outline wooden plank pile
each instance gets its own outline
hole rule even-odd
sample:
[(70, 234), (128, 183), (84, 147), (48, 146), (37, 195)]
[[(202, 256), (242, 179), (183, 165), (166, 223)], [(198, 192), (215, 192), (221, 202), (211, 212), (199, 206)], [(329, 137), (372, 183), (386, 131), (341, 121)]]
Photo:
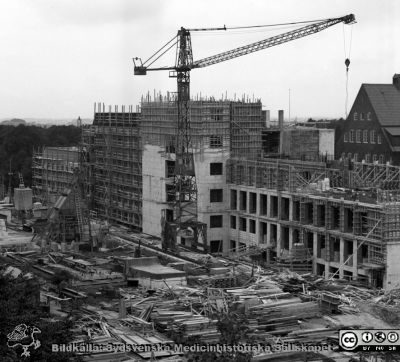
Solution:
[(191, 312), (186, 312), (166, 310), (158, 310), (152, 314), (152, 319), (157, 327), (168, 335), (177, 342), (184, 343), (190, 340), (194, 340), (199, 343), (216, 343), (219, 341), (220, 333), (217, 327), (217, 320), (212, 319), (200, 315), (196, 315)]
[(338, 328), (317, 328), (313, 329), (305, 329), (293, 331), (288, 334), (287, 336), (281, 340), (286, 343), (296, 343), (313, 344), (317, 344), (327, 343), (333, 338), (337, 338), (338, 334), (337, 332)]
[(234, 276), (230, 274), (225, 274), (227, 275), (205, 275), (197, 276), (196, 279), (197, 283), (201, 286), (206, 286), (214, 288), (225, 288), (234, 287), (236, 284), (236, 279)]
[(316, 317), (320, 315), (320, 309), (318, 303), (311, 301), (303, 302), (299, 297), (293, 297), (292, 293), (284, 292), (278, 285), (278, 283), (271, 280), (267, 277), (261, 277), (256, 283), (247, 288), (234, 288), (226, 290), (227, 294), (235, 301), (236, 305), (243, 305), (246, 314), (248, 319), (248, 325), (251, 335), (259, 340), (267, 338), (273, 335), (285, 335), (299, 328), (298, 320)]
[(266, 331), (273, 335), (279, 335), (286, 334), (298, 328), (298, 320), (316, 317), (320, 315), (320, 312), (318, 304), (314, 302), (303, 302), (298, 298), (292, 298), (273, 301), (272, 300), (267, 303), (250, 307), (249, 308), (249, 318), (256, 319), (258, 324), (257, 329), (262, 331)]

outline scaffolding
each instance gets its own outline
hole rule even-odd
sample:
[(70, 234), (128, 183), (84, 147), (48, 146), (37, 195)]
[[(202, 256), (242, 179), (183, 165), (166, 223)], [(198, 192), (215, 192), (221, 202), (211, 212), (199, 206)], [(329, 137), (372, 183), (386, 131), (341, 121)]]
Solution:
[(92, 214), (111, 223), (122, 224), (136, 230), (141, 230), (142, 222), (142, 143), (141, 139), (139, 114), (133, 111), (133, 107), (129, 106), (127, 111), (123, 105), (120, 111), (116, 105), (113, 111), (110, 106), (107, 113), (103, 104), (95, 104), (93, 124), (82, 129), (82, 149), (85, 153), (83, 165), (87, 185), (86, 189), (89, 196)]
[[(261, 150), (262, 108), (260, 100), (252, 102), (248, 100), (234, 101), (225, 99), (219, 100), (212, 98), (200, 98), (190, 101), (189, 108), (190, 134), (193, 151), (197, 150), (201, 152), (206, 149), (216, 149), (224, 151), (230, 151), (232, 156), (251, 158), (256, 158), (260, 156)], [(165, 147), (167, 153), (174, 153), (177, 130), (177, 106), (176, 95), (172, 92), (163, 97), (160, 93), (153, 96), (148, 95), (141, 100), (141, 127), (143, 144), (150, 144)]]
[(261, 160), (256, 160), (236, 158), (233, 157), (227, 161), (227, 182), (232, 184), (252, 186), (262, 188), (284, 190), (293, 192), (297, 190), (308, 193), (316, 191), (315, 184), (328, 178), (331, 187), (336, 187), (348, 189), (375, 189), (379, 191), (391, 191), (380, 194), (381, 199), (387, 201), (400, 200), (400, 193), (396, 190), (400, 190), (400, 167), (387, 165), (375, 164), (370, 164), (355, 162), (348, 163), (336, 161), (322, 162), (314, 162), (298, 160), (271, 158), (265, 158)]
[(355, 187), (376, 187), (380, 188), (384, 190), (396, 190), (400, 189), (400, 167), (375, 163), (371, 164), (372, 163), (352, 162), (352, 169), (350, 173), (350, 186)]
[(227, 163), (227, 182), (239, 185), (254, 186), (258, 188), (275, 189), (281, 191), (295, 191), (300, 188), (306, 188), (311, 184), (323, 180), (330, 175), (329, 170), (324, 163), (278, 159), (250, 160), (246, 160), (231, 158)]
[[(254, 190), (250, 191), (249, 187), (257, 187), (260, 201), (260, 215), (253, 215), (256, 220), (260, 216), (260, 224), (270, 223), (269, 240), (276, 239), (272, 230), (274, 223), (281, 226), (279, 245), (284, 249), (290, 248), (290, 242), (316, 246), (315, 267), (328, 265), (335, 277), (339, 273), (355, 273), (355, 277), (368, 275), (371, 285), (380, 286), (390, 258), (390, 251), (400, 243), (400, 192), (396, 188), (400, 167), (372, 164), (358, 164), (322, 163), (280, 159), (244, 160), (231, 158), (227, 163), (227, 181), (236, 193), (257, 192)], [(245, 207), (237, 207), (231, 202), (231, 208), (237, 217), (246, 219), (251, 216)], [(328, 188), (319, 188), (322, 184), (328, 178), (330, 182)], [(269, 206), (264, 206), (264, 199), (268, 200)], [(248, 238), (247, 233), (241, 238)], [(312, 237), (304, 237), (311, 233)], [(335, 182), (332, 186), (332, 176)]]
[(74, 170), (78, 169), (79, 151), (77, 147), (45, 147), (34, 150), (32, 162), (32, 187), (34, 198), (38, 201), (48, 205), (53, 205), (63, 190), (68, 187), (73, 178)]

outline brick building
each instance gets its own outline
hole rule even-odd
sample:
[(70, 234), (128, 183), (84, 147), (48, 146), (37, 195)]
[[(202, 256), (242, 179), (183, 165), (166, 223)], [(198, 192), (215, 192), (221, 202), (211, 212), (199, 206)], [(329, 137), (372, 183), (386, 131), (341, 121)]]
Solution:
[(396, 165), (400, 165), (400, 74), (394, 74), (392, 84), (362, 84), (345, 124), (341, 134), (338, 138), (336, 145), (336, 158), (346, 158), (360, 162), (364, 160), (367, 163), (378, 163), (383, 164), (388, 162)]

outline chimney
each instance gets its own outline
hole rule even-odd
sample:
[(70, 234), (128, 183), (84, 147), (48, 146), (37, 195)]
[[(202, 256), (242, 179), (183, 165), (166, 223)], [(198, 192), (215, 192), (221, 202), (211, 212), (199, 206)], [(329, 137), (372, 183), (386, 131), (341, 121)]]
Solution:
[(393, 79), (393, 84), (396, 88), (396, 89), (400, 91), (400, 74), (394, 74)]
[(282, 110), (278, 110), (278, 125), (280, 130), (284, 129), (283, 128), (284, 118), (284, 111)]
[(283, 151), (283, 131), (284, 115), (284, 111), (282, 110), (278, 110), (278, 118), (279, 136), (279, 154), (282, 155)]

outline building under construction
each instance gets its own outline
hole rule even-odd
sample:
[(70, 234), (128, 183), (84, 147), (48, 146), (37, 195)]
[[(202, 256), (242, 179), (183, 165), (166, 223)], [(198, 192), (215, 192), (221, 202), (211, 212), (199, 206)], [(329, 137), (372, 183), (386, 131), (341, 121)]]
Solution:
[[(328, 278), (342, 278), (361, 280), (373, 285), (391, 289), (399, 280), (396, 260), (400, 230), (400, 202), (395, 191), (400, 187), (400, 168), (395, 166), (352, 162), (348, 160), (319, 162), (323, 146), (326, 154), (332, 150), (334, 139), (331, 131), (314, 133), (310, 128), (282, 128), (280, 134), (287, 134), (287, 139), (305, 139), (312, 133), (311, 145), (305, 158), (313, 161), (298, 160), (292, 147), (286, 154), (270, 158), (262, 157), (262, 131), (264, 124), (261, 102), (246, 100), (237, 101), (206, 99), (197, 99), (190, 102), (191, 151), (194, 157), (197, 193), (197, 219), (207, 227), (207, 244), (210, 252), (239, 257), (244, 254), (258, 254), (264, 262), (294, 268), (298, 265), (310, 265), (310, 271)], [(132, 108), (106, 112), (103, 106), (96, 106), (93, 125), (83, 128), (81, 160), (85, 176), (86, 196), (93, 214), (99, 218), (162, 238), (162, 219), (172, 220), (176, 195), (174, 190), (176, 119), (177, 115), (176, 100), (173, 96), (143, 97), (139, 112), (133, 112)], [(54, 165), (50, 168), (49, 154), (44, 157), (35, 156), (34, 175), (39, 181), (35, 187), (50, 191), (50, 182), (60, 182), (57, 173), (65, 172), (64, 168), (57, 166), (58, 158), (54, 156)], [(281, 154), (285, 148), (284, 136), (279, 136)], [(185, 239), (177, 239), (178, 243), (185, 244)]]
[[(242, 100), (238, 101), (207, 99), (199, 99), (190, 101), (190, 137), (196, 175), (197, 199), (197, 220), (207, 226), (207, 243), (212, 251), (222, 252), (224, 244), (228, 243), (228, 235), (225, 231), (228, 224), (228, 190), (226, 185), (225, 164), (230, 157), (238, 157), (248, 159), (257, 159), (261, 155), (262, 106), (260, 101)], [(161, 237), (162, 233), (162, 217), (171, 222), (173, 216), (173, 205), (176, 198), (174, 184), (175, 161), (176, 157), (174, 148), (177, 131), (177, 103), (175, 97), (157, 95), (155, 99), (148, 96), (142, 99), (141, 106), (141, 131), (143, 146), (143, 232)], [(186, 243), (182, 238), (178, 243)]]
[(142, 147), (138, 113), (134, 112), (132, 106), (126, 111), (124, 106), (118, 111), (117, 107), (113, 110), (106, 111), (103, 105), (99, 104), (95, 106), (93, 125), (82, 127), (82, 166), (85, 176), (86, 193), (93, 216), (114, 223), (125, 225), (136, 230), (141, 230), (142, 224)]
[[(398, 191), (400, 182), (400, 168), (394, 166), (373, 164), (355, 163), (348, 165), (341, 163), (315, 163), (289, 160), (271, 159), (260, 161), (230, 159), (227, 163), (227, 182), (230, 194), (230, 204), (229, 247), (231, 253), (246, 248), (265, 249), (264, 256), (268, 264), (275, 261), (292, 268), (294, 263), (303, 264), (310, 260), (314, 273), (330, 278), (344, 278), (350, 280), (360, 280), (377, 287), (394, 288), (398, 284), (400, 272), (397, 260), (399, 251), (400, 225), (400, 200)], [(306, 252), (300, 260), (295, 255), (300, 245)]]
[(48, 247), (52, 243), (59, 244), (70, 243), (73, 241), (79, 243), (85, 243), (89, 242), (90, 226), (89, 227), (88, 205), (86, 200), (86, 196), (83, 192), (83, 180), (81, 176), (79, 160), (80, 160), (81, 150), (77, 147), (45, 147), (42, 149), (35, 150), (33, 154), (32, 175), (32, 183), (33, 195), (36, 202), (34, 209), (41, 208), (41, 204), (46, 206), (45, 212), (39, 219), (46, 214), (48, 221), (46, 228), (37, 223), (34, 227), (35, 231), (42, 236), (42, 248), (46, 242)]
[(32, 168), (32, 188), (35, 199), (45, 204), (54, 204), (63, 190), (69, 186), (73, 178), (74, 171), (79, 167), (79, 151), (78, 147), (45, 147), (33, 151)]

